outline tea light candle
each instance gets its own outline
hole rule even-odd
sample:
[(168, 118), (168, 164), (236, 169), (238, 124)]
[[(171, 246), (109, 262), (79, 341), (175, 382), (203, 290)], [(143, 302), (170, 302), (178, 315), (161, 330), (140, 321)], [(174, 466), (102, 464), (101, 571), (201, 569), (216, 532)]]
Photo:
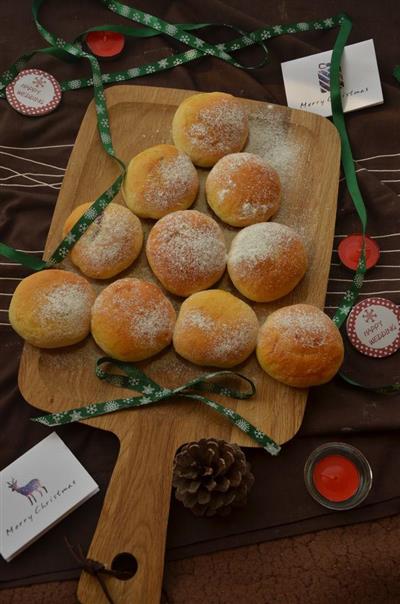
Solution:
[(354, 495), (359, 487), (360, 483), (360, 475), (358, 469), (352, 461), (342, 455), (337, 454), (335, 455), (329, 455), (319, 460), (314, 466), (312, 476), (314, 484), (319, 493), (327, 499), (339, 502), (348, 499)]
[(306, 487), (313, 498), (322, 505), (330, 509), (341, 510), (350, 509), (360, 504), (367, 497), (372, 485), (372, 473), (369, 463), (359, 450), (345, 443), (328, 443), (319, 447), (311, 453), (305, 465), (304, 473)]
[(93, 31), (86, 34), (85, 42), (92, 54), (100, 58), (107, 59), (113, 58), (119, 55), (123, 50), (125, 43), (125, 36), (121, 33), (109, 31)]
[[(348, 236), (341, 241), (338, 247), (338, 253), (340, 261), (348, 268), (352, 270), (356, 270), (362, 250), (362, 234), (354, 234)], [(365, 252), (366, 266), (367, 270), (376, 265), (380, 256), (380, 250), (378, 245), (375, 240), (365, 235)]]

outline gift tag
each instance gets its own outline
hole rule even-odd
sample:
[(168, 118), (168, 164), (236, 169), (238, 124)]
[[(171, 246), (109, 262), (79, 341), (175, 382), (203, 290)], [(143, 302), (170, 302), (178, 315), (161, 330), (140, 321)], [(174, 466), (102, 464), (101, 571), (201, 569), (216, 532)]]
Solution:
[(400, 347), (400, 308), (392, 302), (384, 298), (368, 298), (355, 305), (348, 317), (346, 326), (349, 339), (355, 348), (364, 355), (380, 358), (388, 356), (396, 352)]
[(29, 69), (21, 71), (18, 75), (6, 88), (6, 97), (10, 105), (17, 111), (24, 115), (33, 116), (38, 116), (47, 114), (53, 111), (59, 104), (61, 100), (61, 89), (59, 84), (55, 78), (50, 74), (40, 69)]

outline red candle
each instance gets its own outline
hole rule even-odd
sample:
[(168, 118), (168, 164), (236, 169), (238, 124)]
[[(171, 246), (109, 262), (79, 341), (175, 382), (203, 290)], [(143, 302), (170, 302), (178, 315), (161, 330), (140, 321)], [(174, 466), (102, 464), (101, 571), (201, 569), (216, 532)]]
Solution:
[(93, 55), (102, 58), (111, 58), (115, 57), (121, 53), (125, 44), (125, 36), (121, 33), (109, 31), (93, 31), (88, 33), (85, 39), (87, 45)]
[(346, 500), (353, 496), (357, 491), (360, 485), (361, 480), (359, 471), (354, 463), (343, 455), (337, 454), (332, 454), (324, 457), (317, 461), (313, 469), (312, 477), (314, 485), (317, 490), (325, 499), (335, 502), (341, 502)]
[[(355, 270), (357, 267), (361, 253), (362, 245), (362, 235), (358, 234), (354, 234), (343, 239), (338, 246), (338, 253), (341, 261), (348, 269)], [(366, 236), (365, 241), (366, 268), (369, 269), (376, 265), (379, 259), (380, 253), (379, 247), (374, 240)]]

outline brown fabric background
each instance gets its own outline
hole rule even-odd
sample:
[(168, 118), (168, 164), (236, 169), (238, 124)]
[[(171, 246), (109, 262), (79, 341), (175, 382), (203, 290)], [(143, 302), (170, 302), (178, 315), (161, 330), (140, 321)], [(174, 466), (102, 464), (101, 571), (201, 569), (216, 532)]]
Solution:
[[(336, 379), (331, 384), (312, 390), (301, 432), (275, 460), (256, 450), (248, 450), (257, 480), (247, 509), (223, 521), (197, 521), (178, 505), (172, 505), (166, 551), (170, 559), (198, 554), (396, 514), (400, 506), (397, 466), (400, 443), (399, 397), (389, 398), (353, 389)], [(166, 583), (170, 602), (195, 604), (206, 599), (214, 604), (235, 601), (272, 602), (399, 602), (398, 561), (400, 550), (396, 533), (400, 523), (398, 516), (392, 519), (269, 542), (167, 564)], [(228, 22), (250, 30), (263, 25), (327, 17), (343, 9), (355, 20), (351, 43), (374, 37), (386, 104), (347, 115), (346, 120), (357, 166), (361, 188), (368, 208), (370, 235), (379, 236), (400, 232), (399, 192), (400, 150), (398, 128), (400, 89), (390, 72), (400, 57), (397, 40), (400, 13), (395, 0), (359, 4), (294, 0), (290, 2), (225, 2), (216, 0), (169, 2), (140, 0), (134, 5), (173, 22), (196, 21)], [(17, 184), (34, 184), (21, 176), (5, 181), (12, 171), (53, 174), (33, 177), (48, 183), (59, 183), (81, 120), (92, 95), (90, 90), (65, 93), (61, 106), (47, 118), (29, 119), (12, 111), (4, 101), (0, 101), (0, 239), (20, 249), (42, 250), (56, 199), (58, 185), (23, 188)], [(78, 576), (61, 540), (66, 533), (73, 542), (89, 543), (118, 448), (117, 438), (84, 425), (60, 428), (59, 434), (101, 485), (102, 491), (10, 564), (0, 563), (0, 587)], [(224, 90), (241, 96), (286, 104), (279, 62), (331, 48), (336, 32), (316, 32), (270, 40), (270, 65), (249, 74), (210, 58), (165, 73), (143, 78), (130, 83), (208, 90)], [(341, 439), (353, 443), (366, 453), (375, 471), (374, 489), (363, 507), (349, 513), (333, 514), (320, 508), (306, 495), (302, 481), (302, 468), (309, 451), (322, 442)], [(18, 392), (16, 380), (21, 342), (7, 325), (0, 325), (0, 426), (0, 468), (5, 466), (46, 435), (47, 430), (28, 421), (32, 411)], [(21, 0), (17, 6), (8, 0), (0, 6), (0, 70), (5, 69), (23, 51), (44, 46), (30, 18), (30, 0)], [(93, 24), (123, 21), (91, 0), (72, 0), (68, 3), (48, 2), (41, 13), (44, 25), (69, 40)], [(379, 266), (368, 273), (367, 281), (364, 292), (387, 291), (386, 296), (400, 304), (400, 251), (400, 236), (377, 239), (384, 252)], [(350, 377), (375, 384), (389, 382), (400, 375), (399, 352), (383, 362), (369, 360), (348, 348), (345, 367)], [(1, 590), (0, 602), (74, 602), (75, 582)], [(121, 69), (155, 60), (173, 52), (178, 46), (168, 39), (129, 40), (124, 56), (104, 68)], [(341, 235), (359, 230), (358, 222), (344, 186), (341, 182), (335, 249)], [(60, 80), (88, 74), (87, 65), (60, 63), (45, 56), (30, 63), (48, 70)], [(350, 274), (340, 267), (334, 250), (326, 312), (332, 313), (347, 283), (335, 279), (350, 279)], [(28, 274), (24, 268), (4, 265), (0, 265), (0, 293), (11, 294), (17, 282), (12, 280)], [(252, 49), (242, 53), (243, 60), (256, 61), (260, 51)], [(215, 30), (207, 34), (210, 40), (222, 41), (227, 32)], [(0, 295), (0, 310), (7, 310), (10, 296)], [(60, 147), (21, 151), (21, 147), (44, 147), (56, 145)], [(6, 312), (0, 312), (0, 324), (8, 321)], [(33, 164), (22, 157), (49, 165)]]

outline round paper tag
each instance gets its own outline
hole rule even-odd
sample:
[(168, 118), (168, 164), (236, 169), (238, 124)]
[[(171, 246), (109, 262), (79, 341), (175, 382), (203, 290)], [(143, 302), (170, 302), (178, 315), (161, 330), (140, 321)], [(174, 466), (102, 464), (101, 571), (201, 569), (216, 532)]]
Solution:
[(61, 89), (59, 84), (55, 78), (50, 74), (44, 71), (37, 69), (29, 69), (21, 71), (18, 75), (6, 88), (6, 97), (10, 105), (17, 111), (25, 115), (34, 116), (44, 115), (53, 111), (59, 105), (61, 98)]
[(346, 326), (349, 339), (355, 348), (362, 353), (368, 356), (382, 358), (390, 355), (396, 352), (400, 347), (400, 308), (389, 300), (382, 298), (368, 298), (355, 305), (348, 317)]

